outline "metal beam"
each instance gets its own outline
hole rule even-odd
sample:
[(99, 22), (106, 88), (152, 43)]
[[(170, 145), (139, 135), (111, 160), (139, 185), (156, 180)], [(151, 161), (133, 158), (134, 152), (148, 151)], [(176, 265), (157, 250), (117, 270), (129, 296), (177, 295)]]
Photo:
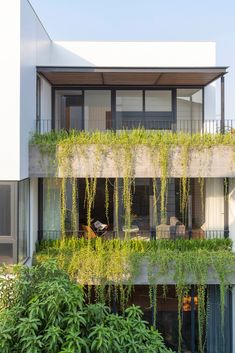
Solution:
[(224, 134), (225, 130), (225, 95), (224, 80), (224, 76), (221, 76), (221, 133)]

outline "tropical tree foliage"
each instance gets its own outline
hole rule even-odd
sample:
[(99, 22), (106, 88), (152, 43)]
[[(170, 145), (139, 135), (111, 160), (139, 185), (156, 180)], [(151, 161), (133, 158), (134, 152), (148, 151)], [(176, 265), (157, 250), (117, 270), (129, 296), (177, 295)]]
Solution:
[(31, 268), (13, 268), (11, 273), (6, 269), (2, 268), (0, 287), (2, 288), (0, 300), (0, 353), (66, 353), (136, 353), (142, 353), (169, 353), (173, 351), (166, 348), (161, 335), (157, 330), (149, 329), (146, 323), (142, 319), (142, 313), (139, 307), (133, 306), (126, 309), (123, 316), (112, 313), (108, 307), (101, 303), (91, 304), (86, 304), (82, 287), (70, 280), (67, 274), (59, 269), (53, 260)]

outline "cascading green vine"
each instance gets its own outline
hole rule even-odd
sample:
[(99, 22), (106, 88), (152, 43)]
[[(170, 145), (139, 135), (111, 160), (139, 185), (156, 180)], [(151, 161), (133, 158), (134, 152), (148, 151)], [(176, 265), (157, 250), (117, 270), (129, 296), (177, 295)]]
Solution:
[(78, 217), (77, 200), (78, 194), (77, 183), (77, 179), (73, 177), (72, 180), (72, 212), (71, 219), (73, 235), (76, 236), (76, 233), (78, 229)]
[(86, 177), (86, 185), (85, 192), (86, 190), (85, 197), (85, 201), (87, 205), (87, 225), (90, 226), (91, 226), (91, 213), (92, 209), (94, 206), (96, 191), (97, 182), (97, 178), (96, 177), (90, 178)]
[(187, 171), (188, 165), (189, 153), (190, 145), (188, 140), (187, 143), (183, 144), (181, 156), (182, 162), (182, 173), (183, 175), (181, 179), (181, 186), (182, 190), (181, 195), (181, 212), (183, 216), (184, 219), (187, 208), (188, 197), (189, 191), (189, 181), (187, 177)]
[(143, 240), (127, 240), (121, 241), (120, 239), (105, 241), (99, 238), (88, 241), (83, 238), (68, 238), (64, 240), (44, 241), (40, 246), (40, 250), (35, 256), (35, 261), (41, 263), (51, 258), (57, 259), (59, 267), (67, 271), (69, 275), (79, 283), (90, 286), (95, 284), (96, 298), (100, 301), (110, 301), (110, 295), (116, 297), (123, 310), (127, 303), (133, 286), (144, 263), (148, 266), (148, 281), (150, 285), (150, 303), (154, 314), (153, 325), (157, 324), (157, 293), (160, 282), (165, 288), (169, 281), (169, 273), (176, 286), (176, 292), (178, 300), (178, 334), (179, 352), (181, 352), (182, 340), (182, 311), (184, 298), (190, 295), (193, 284), (195, 294), (198, 298), (198, 316), (199, 352), (204, 353), (204, 334), (207, 320), (206, 293), (207, 289), (206, 284), (211, 273), (214, 272), (220, 284), (220, 298), (222, 325), (223, 331), (225, 297), (230, 275), (235, 273), (235, 256), (231, 250), (232, 242), (228, 239), (200, 240), (192, 240), (185, 242), (185, 240), (161, 240), (147, 242)]
[(169, 150), (169, 146), (166, 144), (165, 144), (161, 146), (160, 158), (159, 159), (161, 171), (161, 193), (160, 191), (161, 197), (161, 221), (162, 223), (166, 223), (166, 215), (167, 211), (166, 210), (167, 190), (167, 180), (168, 168)]
[[(75, 156), (79, 155), (81, 167), (89, 160), (89, 154), (93, 152), (94, 158), (94, 162), (90, 171), (94, 175), (100, 175), (103, 164), (99, 162), (107, 155), (111, 153), (114, 164), (117, 170), (117, 176), (124, 178), (123, 196), (125, 217), (125, 222), (130, 224), (131, 214), (131, 200), (132, 198), (130, 185), (135, 176), (135, 160), (139, 145), (144, 148), (143, 153), (147, 154), (151, 157), (154, 178), (161, 177), (160, 198), (160, 207), (162, 223), (166, 222), (167, 192), (169, 161), (172, 149), (176, 147), (179, 149), (179, 161), (182, 166), (182, 171), (180, 199), (182, 216), (186, 213), (189, 188), (189, 181), (187, 178), (187, 171), (190, 155), (190, 151), (194, 149), (198, 151), (212, 148), (219, 145), (235, 146), (235, 136), (231, 134), (217, 134), (213, 135), (207, 134), (202, 135), (198, 134), (190, 134), (153, 131), (146, 131), (142, 129), (129, 131), (123, 131), (117, 134), (111, 131), (103, 132), (96, 131), (92, 133), (73, 131), (69, 132), (62, 131), (57, 133), (53, 132), (43, 135), (35, 134), (32, 139), (31, 143), (39, 147), (43, 155), (46, 153), (50, 154), (50, 161), (55, 152), (55, 161), (54, 165), (58, 165), (58, 175), (65, 177), (73, 176), (73, 163)], [(62, 217), (65, 215), (62, 211)], [(88, 202), (89, 208), (91, 203)]]
[[(78, 169), (84, 165), (84, 160), (88, 160), (88, 154), (93, 153), (96, 161), (92, 169), (86, 177), (85, 200), (87, 212), (87, 224), (91, 225), (91, 214), (95, 199), (97, 183), (97, 176), (102, 173), (103, 164), (101, 160), (110, 154), (116, 171), (113, 196), (115, 215), (116, 234), (119, 235), (119, 206), (122, 201), (124, 210), (124, 225), (130, 230), (132, 218), (132, 200), (135, 186), (136, 158), (140, 147), (149, 155), (152, 162), (153, 186), (153, 224), (157, 225), (158, 209), (158, 198), (160, 203), (161, 223), (166, 222), (167, 208), (168, 181), (170, 168), (171, 151), (175, 148), (179, 149), (179, 162), (182, 166), (182, 174), (180, 180), (180, 208), (184, 219), (186, 213), (190, 188), (190, 181), (187, 177), (190, 157), (192, 149), (202, 150), (209, 149), (218, 145), (235, 146), (235, 136), (231, 134), (206, 135), (198, 135), (163, 133), (156, 131), (138, 130), (126, 131), (116, 134), (112, 132), (64, 132), (36, 135), (32, 139), (32, 144), (39, 146), (43, 154), (47, 153), (54, 154), (58, 167), (58, 174), (61, 178), (61, 229), (63, 240), (41, 244), (41, 251), (35, 256), (38, 263), (48, 257), (55, 257), (58, 261), (59, 266), (67, 270), (70, 276), (82, 284), (86, 285), (89, 292), (94, 284), (97, 300), (110, 302), (110, 298), (114, 295), (124, 309), (136, 277), (143, 261), (148, 262), (148, 279), (150, 286), (150, 301), (154, 314), (154, 326), (157, 322), (157, 292), (160, 283), (166, 289), (167, 282), (166, 278), (171, 272), (176, 286), (176, 290), (178, 301), (178, 329), (179, 352), (181, 352), (182, 340), (182, 309), (184, 297), (188, 296), (193, 284), (198, 297), (198, 316), (199, 352), (204, 353), (204, 334), (207, 320), (206, 297), (206, 283), (211, 269), (216, 273), (220, 286), (220, 296), (222, 331), (224, 324), (224, 313), (225, 297), (229, 282), (229, 274), (234, 271), (235, 261), (231, 249), (231, 243), (205, 240), (175, 241), (174, 245), (169, 239), (165, 242), (160, 240), (148, 242), (115, 239), (104, 242), (100, 239), (88, 242), (84, 239), (65, 239), (66, 229), (66, 187), (68, 178), (72, 179), (72, 229), (75, 235), (78, 220), (77, 205), (78, 193), (76, 179), (73, 174), (75, 156), (79, 155), (80, 163)], [(108, 186), (108, 177), (105, 173), (105, 213), (108, 224), (109, 204), (110, 198)], [(202, 208), (204, 208), (204, 178), (198, 178)], [(159, 191), (157, 187), (157, 180), (160, 176), (161, 181)], [(225, 191), (229, 187), (225, 181)]]
[(67, 179), (66, 178), (62, 178), (61, 183), (61, 215), (60, 219), (61, 225), (61, 233), (63, 238), (65, 237), (66, 233), (66, 226), (65, 222), (66, 218), (66, 183)]
[(201, 204), (202, 212), (204, 212), (204, 198), (205, 182), (205, 178), (199, 177), (198, 180), (199, 185), (200, 189), (200, 194)]
[(156, 226), (158, 222), (158, 212), (157, 207), (158, 197), (158, 193), (157, 182), (156, 178), (153, 178), (152, 184), (153, 190), (153, 225)]
[(108, 188), (109, 179), (107, 178), (105, 178), (105, 213), (107, 222), (109, 225), (109, 186)]
[[(123, 197), (124, 215), (124, 225), (126, 229), (130, 229), (131, 225), (131, 218), (132, 200), (132, 188), (134, 181), (135, 180), (127, 177), (124, 177), (123, 180)], [(126, 236), (129, 236), (129, 234), (127, 230), (125, 233)]]
[(184, 177), (180, 179), (180, 211), (182, 216), (183, 222), (184, 223), (185, 223), (188, 206), (188, 201), (190, 189), (190, 179), (188, 178)]
[(119, 236), (119, 185), (118, 178), (115, 178), (114, 187), (114, 198), (115, 214), (115, 221), (116, 235)]

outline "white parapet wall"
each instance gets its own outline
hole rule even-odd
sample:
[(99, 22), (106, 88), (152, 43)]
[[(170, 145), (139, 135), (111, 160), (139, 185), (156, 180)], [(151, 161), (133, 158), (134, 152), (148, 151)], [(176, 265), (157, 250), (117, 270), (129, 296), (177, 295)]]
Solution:
[(216, 62), (216, 42), (176, 42), (132, 41), (55, 41), (52, 45), (50, 66), (69, 67), (88, 66), (105, 67), (204, 67), (215, 66)]

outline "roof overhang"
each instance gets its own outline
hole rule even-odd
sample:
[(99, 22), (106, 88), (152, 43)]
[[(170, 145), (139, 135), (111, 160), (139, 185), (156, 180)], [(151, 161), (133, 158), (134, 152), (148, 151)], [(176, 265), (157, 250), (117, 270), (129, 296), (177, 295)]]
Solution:
[(204, 87), (227, 73), (227, 67), (169, 67), (135, 67), (109, 67), (37, 67), (37, 72), (44, 76), (52, 85), (58, 86), (75, 85), (79, 86), (82, 85), (87, 86), (91, 85), (98, 86), (110, 86), (114, 85), (135, 86), (139, 85), (156, 87), (157, 86), (199, 86)]

